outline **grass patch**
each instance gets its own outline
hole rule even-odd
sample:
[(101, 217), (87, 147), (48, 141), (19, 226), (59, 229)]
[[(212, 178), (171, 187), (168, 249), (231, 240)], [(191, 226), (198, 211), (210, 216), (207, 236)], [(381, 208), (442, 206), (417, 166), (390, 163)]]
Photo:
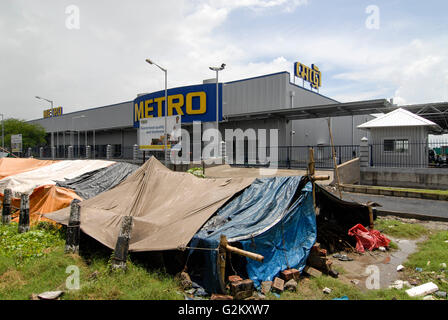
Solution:
[(420, 193), (426, 193), (442, 195), (448, 195), (448, 190), (440, 190), (424, 189), (404, 188), (393, 187), (373, 186), (369, 186), (369, 188), (384, 190), (395, 191), (415, 192)]
[[(63, 232), (44, 225), (32, 227), (29, 233), (18, 234), (17, 224), (6, 225), (0, 226), (1, 243), (0, 248), (0, 300), (29, 300), (32, 293), (37, 294), (47, 291), (61, 290), (66, 292), (61, 299), (94, 299), (98, 300), (109, 299), (123, 299), (168, 300), (184, 299), (177, 281), (171, 276), (162, 271), (149, 271), (137, 263), (129, 262), (127, 272), (112, 272), (109, 267), (108, 256), (91, 254), (86, 257), (70, 254), (64, 254), (65, 238)], [(67, 278), (73, 275), (66, 267), (75, 266), (79, 268), (80, 286), (79, 290), (67, 290), (66, 285)]]
[(428, 234), (429, 230), (423, 226), (419, 224), (406, 223), (393, 219), (376, 218), (378, 219), (375, 222), (375, 229), (376, 229), (385, 234), (396, 238), (405, 239), (417, 239)]

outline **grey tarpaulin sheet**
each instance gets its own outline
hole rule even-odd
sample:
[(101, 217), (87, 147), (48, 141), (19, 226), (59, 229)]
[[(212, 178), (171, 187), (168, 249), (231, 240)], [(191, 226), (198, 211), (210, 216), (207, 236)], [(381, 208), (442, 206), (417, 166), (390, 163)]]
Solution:
[(88, 199), (93, 197), (116, 186), (129, 176), (131, 174), (139, 168), (137, 165), (123, 162), (119, 162), (108, 167), (86, 173), (80, 176), (62, 181), (57, 181), (56, 186), (67, 188), (75, 191), (78, 195), (84, 199)]

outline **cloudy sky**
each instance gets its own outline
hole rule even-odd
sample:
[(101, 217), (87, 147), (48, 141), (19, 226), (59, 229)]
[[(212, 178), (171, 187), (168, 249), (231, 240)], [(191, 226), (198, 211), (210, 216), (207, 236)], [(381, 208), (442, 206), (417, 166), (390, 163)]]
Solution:
[(299, 61), (307, 65), (316, 64), (323, 73), (323, 85), (320, 92), (341, 102), (394, 97), (396, 103), (403, 104), (448, 101), (448, 4), (446, 0), (369, 0), (191, 0), (179, 1), (134, 0), (130, 1), (100, 0), (81, 1), (75, 0), (0, 0), (0, 113), (27, 120), (40, 118), (48, 103), (35, 99), (37, 95), (53, 100), (56, 106), (63, 106), (65, 113), (134, 99), (138, 93), (155, 91), (164, 89), (164, 77), (162, 71), (144, 62), (149, 57), (168, 70), (168, 87), (201, 83), (203, 79), (214, 78), (214, 73), (207, 68), (225, 62), (228, 66), (220, 75), (220, 80), (228, 81), (283, 71), (292, 73), (294, 61)]

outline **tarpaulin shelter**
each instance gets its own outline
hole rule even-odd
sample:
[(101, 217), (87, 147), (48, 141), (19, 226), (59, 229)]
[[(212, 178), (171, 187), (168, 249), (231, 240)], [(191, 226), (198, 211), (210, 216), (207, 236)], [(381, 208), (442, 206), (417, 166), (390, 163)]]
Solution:
[[(315, 213), (313, 205), (312, 186), (305, 177), (295, 176), (289, 177), (280, 177), (256, 179), (245, 191), (219, 210), (215, 216), (209, 220), (194, 237), (190, 245), (191, 247), (216, 249), (219, 245), (221, 235), (226, 235), (228, 242), (239, 242), (244, 250), (262, 255), (264, 259), (262, 263), (245, 257), (245, 267), (248, 277), (254, 281), (255, 286), (259, 286), (262, 281), (271, 281), (280, 271), (294, 267), (300, 271), (305, 267), (309, 252), (316, 239), (316, 226)], [(199, 282), (210, 292), (222, 292), (222, 285), (218, 282), (221, 277), (217, 261), (217, 250), (199, 250), (196, 255), (202, 255), (203, 268)]]
[(57, 181), (76, 177), (88, 172), (109, 166), (116, 163), (112, 161), (98, 160), (64, 160), (32, 170), (8, 176), (0, 180), (0, 193), (3, 193), (5, 188), (10, 188), (13, 194), (24, 193), (31, 194), (34, 189), (40, 186), (47, 185), (55, 185)]
[(50, 165), (58, 162), (59, 161), (47, 160), (41, 160), (30, 158), (0, 158), (0, 180), (6, 177), (33, 170)]
[[(131, 174), (139, 168), (139, 166), (133, 164), (122, 162), (118, 162), (108, 167), (88, 172), (75, 178), (62, 181), (57, 181), (56, 186), (66, 188), (72, 190), (81, 197), (86, 200), (114, 187), (120, 183)], [(46, 212), (52, 212), (51, 210)]]
[[(236, 193), (250, 185), (254, 178), (228, 178), (202, 179), (187, 173), (171, 171), (162, 164), (152, 156), (148, 161), (119, 185), (94, 197), (80, 203), (81, 227), (82, 231), (111, 249), (115, 247), (123, 216), (133, 216), (133, 225), (129, 247), (129, 251), (157, 251), (177, 249), (186, 246), (194, 235), (213, 214)], [(68, 224), (70, 207), (44, 215), (50, 219), (63, 224)]]
[[(71, 202), (75, 199), (82, 201), (83, 199), (77, 195), (74, 191), (64, 188), (51, 185), (45, 185), (34, 189), (29, 198), (30, 218), (30, 224), (33, 225), (41, 221), (46, 221), (53, 222), (43, 216), (44, 213), (53, 212), (69, 206)], [(20, 208), (20, 198), (12, 198), (12, 206), (16, 208)], [(18, 222), (18, 212), (16, 217), (12, 220)]]

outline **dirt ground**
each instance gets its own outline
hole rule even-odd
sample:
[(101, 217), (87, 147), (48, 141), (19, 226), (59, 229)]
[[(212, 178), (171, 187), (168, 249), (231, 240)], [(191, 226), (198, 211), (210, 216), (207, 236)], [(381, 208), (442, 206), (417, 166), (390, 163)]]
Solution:
[[(307, 174), (306, 170), (279, 169), (257, 168), (250, 168), (232, 167), (229, 165), (222, 165), (213, 167), (206, 168), (205, 173), (206, 176), (211, 178), (224, 177), (262, 177), (285, 176), (302, 176)], [(317, 170), (315, 175), (328, 175), (331, 179), (324, 181), (319, 181), (320, 184), (326, 185), (333, 181), (333, 170)]]

